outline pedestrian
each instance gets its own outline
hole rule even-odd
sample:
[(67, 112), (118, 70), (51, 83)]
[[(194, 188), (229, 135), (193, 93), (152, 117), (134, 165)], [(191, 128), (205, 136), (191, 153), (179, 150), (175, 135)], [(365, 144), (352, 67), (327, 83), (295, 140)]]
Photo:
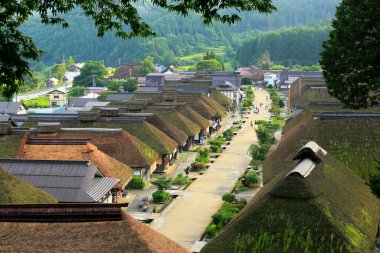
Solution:
[(242, 185), (245, 186), (246, 186), (246, 179), (245, 175), (244, 175), (241, 180), (242, 180)]
[(188, 165), (185, 169), (186, 178), (187, 176), (188, 178), (189, 173), (189, 169), (190, 169)]
[(253, 126), (253, 122), (251, 120), (250, 124), (252, 128)]

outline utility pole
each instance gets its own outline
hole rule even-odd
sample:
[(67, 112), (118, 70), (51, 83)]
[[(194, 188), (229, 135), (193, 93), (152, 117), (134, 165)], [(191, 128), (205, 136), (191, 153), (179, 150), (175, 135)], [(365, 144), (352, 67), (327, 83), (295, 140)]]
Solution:
[(290, 70), (292, 63), (292, 59), (289, 59), (288, 62), (289, 70)]
[(132, 71), (130, 67), (129, 72), (129, 78), (133, 77), (132, 76)]
[(62, 58), (62, 64), (66, 63), (65, 62), (65, 55), (63, 53)]
[(92, 81), (93, 87), (96, 87), (95, 79), (95, 75), (92, 75)]
[(118, 61), (119, 69), (121, 65), (121, 58), (119, 58)]

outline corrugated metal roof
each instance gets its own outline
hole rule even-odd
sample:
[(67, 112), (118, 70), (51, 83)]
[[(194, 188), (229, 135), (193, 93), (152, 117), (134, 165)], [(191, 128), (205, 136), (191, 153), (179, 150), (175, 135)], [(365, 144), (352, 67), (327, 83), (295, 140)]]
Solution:
[(91, 102), (92, 101), (88, 102), (85, 104), (85, 107), (101, 107), (106, 106), (111, 102), (99, 102), (95, 101)]
[(132, 93), (109, 93), (107, 96), (106, 100), (111, 101), (128, 101), (132, 99), (132, 97), (136, 94)]
[(120, 180), (108, 177), (97, 177), (92, 180), (91, 186), (90, 184), (89, 188), (86, 191), (90, 197), (96, 201), (99, 201), (104, 196), (114, 187), (115, 187)]
[(17, 113), (19, 109), (22, 104), (21, 102), (0, 102), (0, 113), (15, 114)]
[(61, 202), (97, 202), (120, 181), (117, 179), (107, 178), (104, 180), (100, 180), (94, 176), (98, 174), (102, 175), (95, 166), (88, 161), (68, 161), (46, 160), (9, 159), (0, 159), (0, 166), (15, 176), (27, 182), (52, 195)]
[(311, 173), (315, 166), (315, 163), (310, 159), (306, 158), (296, 165), (294, 169), (289, 172), (286, 176), (287, 177), (290, 175), (294, 174), (298, 174), (305, 178)]
[(0, 122), (8, 122), (10, 118), (11, 117), (7, 114), (0, 114)]

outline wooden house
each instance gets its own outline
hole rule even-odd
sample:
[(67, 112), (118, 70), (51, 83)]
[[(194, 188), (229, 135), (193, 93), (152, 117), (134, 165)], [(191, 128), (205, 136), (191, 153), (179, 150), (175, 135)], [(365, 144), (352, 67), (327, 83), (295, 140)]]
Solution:
[(67, 96), (65, 92), (58, 90), (54, 90), (47, 93), (48, 97), (49, 95), (49, 100), (51, 107), (57, 107), (66, 106), (67, 102)]

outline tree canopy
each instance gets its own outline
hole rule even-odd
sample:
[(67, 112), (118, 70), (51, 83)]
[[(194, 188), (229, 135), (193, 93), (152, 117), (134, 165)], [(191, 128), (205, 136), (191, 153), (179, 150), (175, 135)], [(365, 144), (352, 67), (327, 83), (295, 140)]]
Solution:
[(211, 59), (207, 60), (202, 60), (197, 63), (196, 68), (198, 70), (210, 70), (221, 71), (223, 68), (221, 63), (215, 59)]
[(101, 86), (103, 86), (102, 83), (101, 79), (107, 74), (107, 70), (106, 69), (101, 63), (93, 61), (88, 61), (90, 62), (86, 62), (86, 63), (81, 70), (80, 75), (75, 77), (73, 82), (74, 86), (91, 86), (93, 85), (93, 81), (95, 81), (96, 85)]
[[(0, 12), (0, 88), (3, 95), (9, 98), (16, 92), (17, 92), (24, 81), (24, 76), (30, 73), (28, 61), (38, 60), (39, 55), (42, 53), (30, 38), (24, 35), (20, 30), (20, 26), (30, 17), (35, 13), (39, 15), (43, 24), (60, 24), (65, 28), (70, 25), (63, 17), (63, 15), (72, 11), (76, 8), (82, 9), (84, 15), (92, 18), (97, 29), (97, 35), (101, 37), (105, 35), (106, 32), (111, 31), (115, 32), (116, 36), (127, 39), (140, 36), (145, 37), (156, 35), (150, 26), (141, 18), (135, 5), (135, 1), (128, 0), (122, 1), (105, 0), (99, 1), (80, 0), (66, 1), (44, 1), (40, 0), (32, 1), (24, 1), (4, 0), (1, 5)], [(175, 1), (159, 1), (153, 0), (149, 4), (181, 15), (186, 16), (191, 12), (199, 13), (204, 24), (210, 24), (215, 21), (232, 24), (240, 20), (239, 12), (257, 10), (264, 13), (269, 13), (275, 9), (270, 0), (254, 1), (250, 0), (234, 1), (230, 0), (221, 2), (217, 1), (194, 0), (190, 1), (185, 0)]]
[(379, 48), (380, 38), (379, 34), (380, 26), (379, 12), (380, 4), (379, 0), (367, 0), (359, 1), (343, 0), (341, 4), (337, 7), (336, 18), (332, 23), (332, 30), (329, 35), (329, 39), (323, 44), (323, 50), (320, 63), (322, 67), (328, 90), (331, 95), (337, 98), (347, 106), (356, 109), (380, 104), (380, 52)]
[(144, 60), (141, 68), (140, 69), (139, 74), (143, 76), (145, 76), (149, 73), (155, 72), (154, 71), (154, 64), (153, 62), (154, 58), (149, 56), (147, 56)]

